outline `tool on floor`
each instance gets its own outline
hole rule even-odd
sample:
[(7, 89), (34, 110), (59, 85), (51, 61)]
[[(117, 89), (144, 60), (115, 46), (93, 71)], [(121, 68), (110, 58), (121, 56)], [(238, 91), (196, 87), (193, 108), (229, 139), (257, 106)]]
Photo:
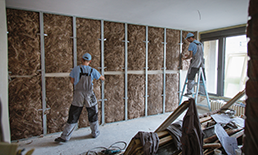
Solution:
[[(194, 86), (197, 86), (196, 90), (195, 88), (192, 88), (196, 91), (193, 93), (192, 94), (192, 98), (196, 99), (195, 100), (196, 105), (207, 107), (208, 107), (211, 112), (210, 102), (206, 87), (205, 80), (202, 67), (200, 67), (198, 73), (197, 84), (195, 81)], [(199, 89), (200, 85), (203, 85), (205, 93), (206, 94), (202, 94), (206, 96), (207, 102), (207, 106), (202, 104), (198, 104), (197, 101), (199, 93)], [(183, 94), (185, 90), (186, 86), (188, 82), (188, 72), (187, 74), (183, 88), (183, 90), (179, 93), (181, 93), (180, 95), (180, 99), (179, 106), (181, 103), (184, 95)], [(202, 81), (199, 80), (202, 78)]]

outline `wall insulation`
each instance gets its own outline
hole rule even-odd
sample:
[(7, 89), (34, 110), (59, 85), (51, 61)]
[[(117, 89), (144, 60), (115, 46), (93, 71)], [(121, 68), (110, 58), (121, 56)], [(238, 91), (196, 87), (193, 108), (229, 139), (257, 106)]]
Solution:
[[(47, 133), (61, 132), (67, 120), (69, 108), (73, 98), (73, 88), (68, 75), (73, 67), (74, 61), (81, 65), (81, 58), (84, 53), (89, 52), (92, 56), (91, 66), (100, 72), (101, 62), (101, 54), (104, 54), (105, 79), (104, 86), (104, 110), (103, 112), (101, 102), (98, 102), (99, 114), (98, 118), (100, 123), (107, 123), (125, 120), (125, 110), (127, 109), (128, 118), (132, 119), (145, 116), (145, 109), (148, 115), (155, 115), (163, 112), (163, 77), (165, 72), (165, 112), (173, 111), (178, 105), (178, 93), (179, 76), (177, 72), (179, 65), (179, 52), (180, 30), (166, 29), (166, 49), (164, 49), (164, 28), (152, 27), (148, 27), (148, 50), (147, 52), (148, 70), (145, 74), (146, 60), (146, 26), (128, 24), (127, 31), (129, 41), (127, 50), (128, 60), (127, 107), (125, 107), (125, 76), (124, 72), (125, 62), (125, 24), (121, 23), (104, 21), (104, 53), (101, 53), (101, 21), (89, 19), (43, 13), (44, 36), (45, 46), (45, 59), (46, 85), (46, 108), (51, 108), (45, 112), (47, 117)], [(35, 12), (7, 9), (8, 39), (9, 70), (11, 73), (12, 80), (9, 86), (10, 119), (12, 140), (20, 139), (39, 135), (43, 133), (42, 121), (42, 99), (42, 94), (41, 71), (41, 58), (39, 28), (39, 13)], [(79, 122), (79, 128), (89, 126), (87, 110), (83, 109)], [(94, 91), (98, 101), (101, 99), (101, 81), (94, 81)], [(188, 44), (184, 39), (188, 32), (183, 31), (183, 53), (187, 52)], [(189, 62), (187, 61), (183, 62), (183, 69), (188, 69)], [(73, 38), (73, 25), (76, 24), (76, 38)], [(147, 109), (145, 107), (145, 95), (149, 95), (147, 99)], [(166, 69), (162, 69), (164, 66), (164, 58), (166, 58)], [(105, 122), (101, 122), (102, 114), (105, 116)], [(63, 77), (55, 73), (66, 73)], [(147, 73), (148, 79), (148, 85), (145, 80)], [(147, 87), (148, 94), (145, 94), (146, 83)], [(76, 48), (76, 53), (73, 53), (73, 47)], [(74, 47), (73, 41), (77, 41)]]
[(105, 103), (105, 122), (108, 123), (112, 122), (121, 121), (125, 119), (125, 115), (124, 113), (125, 109), (124, 104), (124, 75), (106, 75), (105, 78), (105, 97), (107, 100)]
[(179, 79), (179, 75), (177, 74), (167, 74), (166, 77), (166, 102), (165, 107), (166, 107), (165, 111), (168, 112), (174, 111), (177, 107), (179, 103), (178, 97), (178, 93), (179, 85), (178, 87)]
[(128, 70), (143, 70), (145, 66), (146, 53), (146, 49), (144, 41), (146, 40), (146, 35), (145, 37), (146, 32), (146, 28), (145, 26), (131, 25), (129, 23), (128, 28), (128, 42), (129, 40), (128, 49)]
[(42, 134), (42, 120), (41, 115), (42, 117), (42, 111), (40, 111), (41, 107), (41, 84), (39, 75), (34, 77), (14, 78), (9, 82), (9, 113), (11, 133), (11, 139), (13, 140), (32, 137), (33, 136), (38, 136)]
[(120, 23), (108, 22), (104, 22), (104, 38), (106, 38), (106, 40), (104, 44), (104, 56), (105, 58), (104, 63), (106, 68), (105, 71), (123, 71), (124, 63), (124, 57), (125, 59), (124, 50), (124, 42), (123, 42), (125, 35), (125, 31), (124, 24)]
[(7, 9), (7, 20), (8, 40), (8, 69), (11, 73), (11, 75), (32, 75), (39, 74), (38, 70), (40, 69), (40, 52), (39, 48), (40, 43), (40, 39), (37, 33), (39, 33), (39, 13), (12, 9)]
[(73, 67), (73, 52), (72, 54), (73, 41), (71, 37), (73, 36), (72, 25), (72, 17), (58, 15), (48, 14), (44, 14), (44, 33), (48, 35), (45, 38), (45, 72), (48, 73), (69, 72), (70, 72)]
[(128, 117), (129, 119), (138, 118), (144, 116), (144, 108), (145, 102), (144, 104), (145, 98), (144, 99), (145, 93), (145, 75), (139, 75), (129, 74), (128, 77)]
[(73, 87), (70, 81), (70, 78), (66, 77), (47, 77), (46, 80), (46, 98), (47, 108), (51, 108), (48, 113), (47, 118), (47, 129), (48, 133), (50, 133), (59, 132), (63, 130), (63, 127), (66, 122), (68, 118), (68, 112), (72, 101), (73, 95)]
[(164, 46), (162, 42), (164, 42), (164, 30), (163, 28), (149, 27), (148, 30), (148, 42), (149, 40), (148, 49), (148, 70), (161, 70), (162, 66), (163, 68), (164, 50)]
[[(101, 59), (100, 41), (99, 40), (101, 37), (101, 22), (97, 20), (93, 20), (81, 18), (76, 18), (77, 44), (77, 65), (81, 65), (81, 59), (83, 54), (89, 52), (92, 56), (92, 60), (90, 64), (90, 66), (94, 68), (100, 72), (100, 69), (97, 67), (100, 67)], [(86, 110), (87, 109), (83, 109), (82, 113), (79, 119), (79, 128), (89, 126), (88, 118), (88, 114)], [(94, 86), (94, 92), (96, 96), (97, 100), (101, 99), (101, 92), (100, 85), (101, 87), (101, 82), (96, 80), (93, 82)], [(100, 124), (101, 122), (101, 104), (102, 103), (98, 102), (98, 107), (99, 113), (98, 111), (99, 119)]]

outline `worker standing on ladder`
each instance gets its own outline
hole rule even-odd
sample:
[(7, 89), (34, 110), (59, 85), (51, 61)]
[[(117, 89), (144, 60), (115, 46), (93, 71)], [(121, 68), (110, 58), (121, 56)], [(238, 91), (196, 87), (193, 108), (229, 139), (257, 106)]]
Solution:
[[(205, 69), (204, 59), (203, 44), (194, 38), (194, 34), (192, 33), (188, 33), (185, 39), (190, 43), (189, 48), (188, 46), (189, 55), (185, 55), (182, 59), (184, 60), (192, 58), (191, 61), (188, 72), (187, 74), (188, 74), (187, 93), (184, 95), (191, 95), (193, 94), (194, 80), (195, 77), (197, 72), (198, 72), (200, 67), (202, 67), (203, 71), (204, 79), (205, 77)], [(200, 92), (197, 94), (205, 95), (205, 90), (203, 85), (200, 85)], [(202, 81), (203, 81), (202, 77), (201, 80)], [(205, 79), (204, 80), (205, 82)]]
[(61, 136), (55, 139), (56, 142), (65, 142), (69, 140), (71, 136), (71, 135), (75, 128), (82, 110), (84, 106), (86, 107), (88, 114), (88, 119), (90, 124), (91, 134), (93, 138), (96, 138), (100, 133), (98, 127), (99, 127), (98, 120), (98, 106), (96, 97), (93, 91), (93, 85), (92, 83), (94, 79), (98, 79), (105, 80), (104, 76), (103, 76), (95, 69), (89, 66), (90, 63), (92, 58), (90, 54), (89, 53), (85, 53), (82, 58), (81, 61), (82, 61), (82, 65), (77, 66), (70, 72), (71, 82), (74, 86), (74, 92), (72, 104), (71, 104), (69, 112), (69, 116), (67, 122), (61, 135)]

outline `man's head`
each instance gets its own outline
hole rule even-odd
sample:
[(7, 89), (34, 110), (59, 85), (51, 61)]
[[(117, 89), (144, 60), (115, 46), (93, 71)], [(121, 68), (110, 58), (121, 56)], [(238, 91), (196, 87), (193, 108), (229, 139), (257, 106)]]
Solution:
[(82, 57), (82, 61), (85, 62), (86, 61), (87, 62), (91, 62), (92, 57), (91, 56), (89, 53), (85, 53)]
[(194, 39), (194, 34), (192, 33), (188, 33), (185, 39), (189, 42), (192, 42)]

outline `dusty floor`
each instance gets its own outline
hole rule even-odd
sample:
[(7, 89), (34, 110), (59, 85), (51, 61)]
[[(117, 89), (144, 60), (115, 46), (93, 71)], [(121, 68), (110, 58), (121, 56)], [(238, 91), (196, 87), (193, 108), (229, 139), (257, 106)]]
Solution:
[[(25, 149), (24, 153), (31, 149), (35, 148), (33, 155), (84, 155), (87, 151), (95, 148), (96, 147), (108, 147), (114, 143), (118, 141), (125, 141), (128, 145), (132, 138), (138, 131), (142, 131), (151, 132), (156, 130), (159, 126), (171, 113), (162, 114), (151, 116), (125, 121), (107, 124), (100, 126), (100, 132), (101, 132), (100, 136), (95, 139), (91, 137), (89, 128), (82, 128), (77, 130), (73, 133), (72, 137), (69, 142), (59, 144), (55, 143), (54, 139), (60, 135), (61, 133), (50, 134), (40, 138), (32, 138), (25, 140), (21, 140), (17, 143), (19, 144), (19, 149)], [(208, 112), (207, 110), (201, 107), (198, 107), (198, 113), (201, 114)], [(179, 119), (183, 118), (184, 114), (182, 114)]]

